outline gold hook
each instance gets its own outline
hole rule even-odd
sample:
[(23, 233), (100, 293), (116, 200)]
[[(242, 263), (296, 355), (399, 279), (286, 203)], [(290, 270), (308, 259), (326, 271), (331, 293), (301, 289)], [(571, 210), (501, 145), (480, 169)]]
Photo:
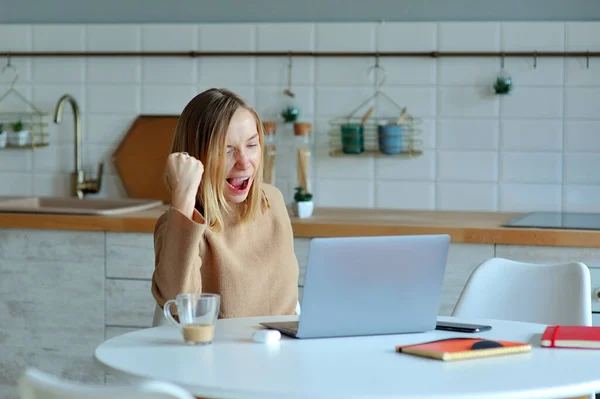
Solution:
[(587, 68), (588, 69), (589, 69), (590, 61), (590, 56), (589, 52), (590, 53), (588, 49), (587, 54), (586, 60)]
[(533, 66), (535, 70), (537, 66), (537, 51), (535, 51), (534, 54), (534, 62)]
[(501, 69), (504, 69), (505, 53), (502, 53), (501, 60)]
[(16, 83), (19, 78), (19, 73), (17, 69), (11, 64), (11, 57), (10, 52), (6, 52), (7, 59), (7, 63), (2, 69), (0, 73), (3, 74), (9, 69), (13, 70), (15, 74), (15, 76), (10, 84), (10, 88), (12, 89)]
[[(380, 57), (379, 52), (376, 52), (376, 60), (375, 65), (371, 66), (368, 71), (367, 73), (369, 73), (373, 70), (377, 70), (381, 71), (382, 77), (382, 79), (380, 83), (375, 82), (377, 87), (377, 91), (379, 91), (384, 84), (386, 80), (387, 76), (385, 69), (380, 65), (380, 60), (379, 62)], [(377, 75), (375, 77), (377, 80)]]

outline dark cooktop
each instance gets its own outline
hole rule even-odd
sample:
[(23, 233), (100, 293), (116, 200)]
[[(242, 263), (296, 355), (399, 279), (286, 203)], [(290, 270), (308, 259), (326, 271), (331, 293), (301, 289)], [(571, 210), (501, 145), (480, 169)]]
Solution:
[(564, 212), (531, 212), (516, 218), (503, 225), (503, 227), (547, 228), (552, 229), (569, 229), (592, 230), (600, 230), (600, 213), (586, 213)]

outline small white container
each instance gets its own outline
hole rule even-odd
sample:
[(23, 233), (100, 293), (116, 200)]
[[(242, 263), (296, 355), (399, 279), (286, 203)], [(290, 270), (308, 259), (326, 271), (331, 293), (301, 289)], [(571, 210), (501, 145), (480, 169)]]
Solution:
[(313, 215), (312, 214), (314, 209), (314, 203), (311, 199), (311, 201), (304, 201), (294, 202), (294, 211), (296, 215), (300, 218), (308, 218)]
[(22, 131), (15, 132), (13, 131), (9, 132), (8, 139), (8, 143), (9, 145), (18, 146), (22, 146), (27, 145), (30, 141), (30, 132), (27, 130), (20, 130)]

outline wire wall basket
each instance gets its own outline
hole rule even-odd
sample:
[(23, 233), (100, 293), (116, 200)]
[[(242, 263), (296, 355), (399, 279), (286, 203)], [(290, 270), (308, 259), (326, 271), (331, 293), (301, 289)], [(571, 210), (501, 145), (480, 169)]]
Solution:
[[(330, 120), (329, 140), (330, 156), (354, 155), (415, 157), (422, 154), (422, 120), (413, 116), (407, 111), (407, 107), (402, 107), (382, 90), (386, 77), (385, 69), (377, 62), (368, 70), (376, 73), (375, 78), (382, 77), (381, 81), (377, 85), (374, 93), (365, 100), (346, 116)], [(384, 113), (376, 111), (375, 105), (382, 105), (384, 102), (396, 110), (397, 114), (393, 117), (385, 117), (379, 115)], [(357, 116), (362, 108), (370, 104), (371, 106), (361, 118)]]
[(31, 112), (0, 112), (0, 123), (3, 127), (3, 135), (7, 136), (5, 145), (0, 144), (0, 149), (18, 149), (44, 147), (49, 145), (47, 128), (48, 124), (45, 120), (46, 114)]
[[(8, 90), (0, 96), (0, 103), (7, 104), (10, 99), (14, 99), (13, 103), (6, 112), (0, 112), (0, 149), (17, 149), (43, 147), (48, 146), (48, 134), (47, 130), (48, 124), (45, 120), (48, 115), (31, 102), (14, 87), (18, 79), (19, 74), (16, 68), (10, 64), (10, 57), (6, 65), (2, 69), (0, 74), (4, 74), (9, 69), (13, 71), (15, 75)], [(21, 111), (16, 111), (14, 107), (19, 103), (19, 109), (24, 109)]]

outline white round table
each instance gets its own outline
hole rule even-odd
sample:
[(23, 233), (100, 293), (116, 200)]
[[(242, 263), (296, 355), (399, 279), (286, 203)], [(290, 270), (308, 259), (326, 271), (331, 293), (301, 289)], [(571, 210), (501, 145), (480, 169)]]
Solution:
[[(107, 372), (130, 378), (146, 378), (166, 380), (181, 386), (197, 396), (215, 398), (416, 398), (566, 398), (600, 391), (600, 350), (562, 349), (541, 348), (538, 343), (546, 325), (479, 319), (468, 320), (443, 317), (438, 319), (492, 325), (492, 331), (474, 334), (433, 331), (425, 333), (339, 338), (299, 339), (284, 337), (277, 344), (261, 344), (251, 340), (252, 333), (260, 328), (259, 321), (297, 320), (297, 316), (219, 319), (213, 344), (205, 346), (191, 346), (184, 344), (180, 332), (172, 325), (139, 330), (109, 339), (96, 349), (95, 357)], [(530, 342), (534, 349), (529, 353), (450, 362), (428, 359), (395, 352), (395, 345), (423, 342), (454, 336), (475, 336), (490, 339)]]

